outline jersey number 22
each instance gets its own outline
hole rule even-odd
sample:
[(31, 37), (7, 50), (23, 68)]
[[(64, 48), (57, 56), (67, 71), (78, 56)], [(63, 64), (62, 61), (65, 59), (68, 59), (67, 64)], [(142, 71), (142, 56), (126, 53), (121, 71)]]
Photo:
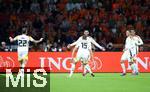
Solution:
[(20, 40), (19, 39), (18, 44), (20, 47), (24, 47), (27, 46), (27, 40)]

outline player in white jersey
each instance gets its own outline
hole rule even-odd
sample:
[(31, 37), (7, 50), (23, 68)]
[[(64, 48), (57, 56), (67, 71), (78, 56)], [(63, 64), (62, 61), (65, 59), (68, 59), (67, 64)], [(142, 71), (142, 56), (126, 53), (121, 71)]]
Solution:
[(34, 40), (31, 36), (27, 36), (27, 30), (28, 29), (24, 28), (22, 30), (22, 35), (19, 35), (14, 38), (10, 37), (9, 36), (10, 42), (12, 42), (17, 41), (18, 43), (17, 54), (18, 52), (18, 60), (20, 63), (21, 71), (21, 75), (24, 71), (24, 68), (28, 60), (29, 45), (29, 41), (36, 43), (38, 43), (42, 41), (44, 39), (42, 38), (39, 40)]
[[(89, 34), (89, 33), (86, 29), (84, 32), (84, 35), (80, 37), (77, 41), (73, 43), (68, 45), (68, 49), (69, 48), (73, 46), (75, 46), (74, 50), (73, 48), (72, 57), (73, 59), (72, 60), (72, 64), (69, 76), (70, 77), (72, 76), (75, 69), (75, 64), (79, 61), (81, 61), (83, 65), (84, 69), (83, 75), (86, 76), (84, 75), (88, 72), (87, 71), (94, 77), (94, 75), (91, 70), (89, 65), (88, 62), (89, 61), (92, 54), (92, 44), (98, 47), (98, 48), (103, 50), (104, 51), (106, 50), (97, 43), (95, 41), (92, 37), (88, 36)], [(76, 56), (76, 58), (73, 58), (74, 57), (74, 52), (78, 49)]]
[(126, 33), (127, 38), (126, 39), (125, 43), (125, 47), (123, 51), (123, 53), (121, 57), (121, 65), (123, 72), (121, 76), (125, 76), (126, 74), (126, 70), (124, 62), (127, 60), (129, 63), (131, 67), (133, 73), (135, 70), (134, 65), (132, 59), (133, 53), (131, 53), (132, 48), (133, 50), (134, 45), (134, 41), (131, 35), (130, 31), (127, 30)]
[(134, 40), (134, 45), (135, 43), (133, 51), (131, 51), (133, 54), (132, 59), (135, 65), (135, 73), (137, 76), (139, 71), (138, 70), (137, 62), (136, 64), (137, 55), (139, 52), (139, 46), (143, 45), (143, 42), (141, 38), (139, 37), (141, 36), (136, 35), (135, 30), (130, 30), (131, 32), (131, 36), (132, 36)]
[(140, 38), (139, 36), (135, 36), (135, 31), (133, 30), (129, 30), (131, 31), (126, 31), (127, 39), (126, 40), (124, 52), (121, 58), (121, 66), (123, 70), (122, 76), (126, 75), (126, 69), (124, 63), (125, 60), (129, 60), (128, 61), (131, 67), (132, 71), (133, 74), (136, 75), (138, 74), (138, 68), (136, 63), (135, 62), (136, 56), (138, 52), (138, 47), (136, 47), (143, 44), (143, 42)]

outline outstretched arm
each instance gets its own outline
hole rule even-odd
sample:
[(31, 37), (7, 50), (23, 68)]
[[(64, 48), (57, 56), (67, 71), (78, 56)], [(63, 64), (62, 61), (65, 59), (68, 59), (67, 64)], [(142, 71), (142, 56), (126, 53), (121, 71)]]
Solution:
[(40, 40), (36, 40), (31, 37), (30, 36), (30, 41), (36, 43), (38, 43), (44, 40), (43, 39), (42, 37)]
[(103, 51), (105, 51), (105, 48), (101, 46), (92, 38), (91, 37), (92, 42), (91, 40), (92, 44), (93, 44), (97, 47)]
[(136, 42), (137, 45), (143, 45), (143, 43), (142, 39), (138, 36), (137, 35), (138, 40)]
[(81, 36), (79, 39), (71, 44), (70, 43), (67, 47), (69, 48), (73, 46), (74, 46), (81, 41)]
[(9, 37), (10, 42), (13, 42), (17, 40), (18, 38), (18, 36), (14, 37), (16, 38)]

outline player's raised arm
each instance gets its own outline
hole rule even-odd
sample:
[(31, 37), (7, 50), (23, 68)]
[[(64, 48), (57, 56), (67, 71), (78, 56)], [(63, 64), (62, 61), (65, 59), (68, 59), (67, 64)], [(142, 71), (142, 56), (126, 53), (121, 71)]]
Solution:
[(92, 44), (93, 44), (97, 47), (103, 51), (105, 51), (105, 48), (101, 46), (92, 38), (91, 39)]
[(143, 42), (140, 36), (137, 36), (138, 40), (136, 41), (136, 45), (143, 45)]
[(13, 42), (17, 40), (18, 38), (18, 36), (14, 37), (16, 38), (9, 37), (10, 42)]
[(81, 36), (79, 39), (71, 44), (70, 43), (67, 47), (69, 48), (73, 46), (74, 46), (81, 41)]
[(30, 36), (30, 41), (36, 43), (38, 43), (44, 40), (43, 39), (42, 37), (40, 40), (36, 40), (31, 37)]

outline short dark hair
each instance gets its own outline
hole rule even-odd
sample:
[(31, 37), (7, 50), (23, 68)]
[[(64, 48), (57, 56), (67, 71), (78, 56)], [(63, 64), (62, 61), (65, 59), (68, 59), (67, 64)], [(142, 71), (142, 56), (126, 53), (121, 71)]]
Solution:
[(137, 32), (134, 30), (130, 30), (130, 32)]
[(22, 28), (22, 34), (26, 34), (27, 32), (27, 28)]

